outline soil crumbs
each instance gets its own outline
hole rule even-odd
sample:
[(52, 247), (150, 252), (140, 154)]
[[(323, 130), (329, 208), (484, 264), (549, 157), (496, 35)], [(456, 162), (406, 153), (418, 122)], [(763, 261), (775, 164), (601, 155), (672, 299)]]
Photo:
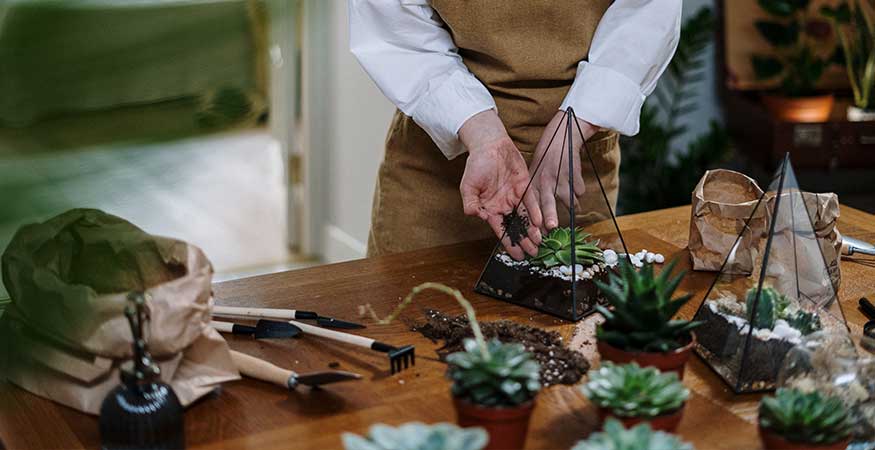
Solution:
[[(486, 339), (496, 338), (503, 342), (517, 342), (523, 344), (528, 351), (532, 353), (541, 366), (541, 381), (544, 386), (559, 384), (572, 385), (577, 383), (590, 367), (590, 363), (582, 353), (566, 348), (560, 334), (554, 331), (548, 331), (507, 320), (479, 323)], [(442, 360), (451, 353), (463, 350), (463, 340), (474, 336), (465, 315), (452, 317), (435, 310), (426, 310), (426, 323), (414, 325), (411, 329), (434, 341), (443, 340), (445, 345), (437, 350)]]

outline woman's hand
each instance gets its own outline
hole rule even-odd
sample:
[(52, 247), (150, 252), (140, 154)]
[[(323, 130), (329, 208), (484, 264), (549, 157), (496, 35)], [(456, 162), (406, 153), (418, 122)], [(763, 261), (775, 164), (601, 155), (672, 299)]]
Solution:
[[(557, 227), (559, 223), (555, 199), (557, 196), (565, 206), (570, 208), (573, 200), (576, 209), (580, 207), (576, 197), (582, 196), (586, 189), (581, 170), (580, 151), (582, 144), (577, 127), (573, 125), (572, 134), (574, 169), (574, 199), (570, 198), (569, 187), (569, 174), (567, 132), (567, 119), (563, 111), (559, 111), (547, 125), (536, 147), (530, 168), (531, 172), (538, 171), (534, 175), (534, 180), (530, 189), (537, 200), (541, 210), (539, 215), (543, 216), (545, 231)], [(584, 135), (584, 139), (589, 139), (598, 129), (582, 119), (576, 119)], [(538, 164), (543, 156), (543, 162), (538, 169)], [(555, 132), (555, 138), (550, 142)]]
[[(503, 216), (511, 212), (525, 191), (529, 178), (525, 160), (508, 135), (500, 119), (494, 110), (489, 110), (480, 113), (467, 120), (459, 132), (459, 136), (469, 153), (460, 187), (465, 214), (478, 217), (487, 222), (499, 238), (505, 234), (502, 224)], [(522, 240), (519, 247), (512, 245), (509, 238), (505, 237), (502, 242), (506, 250), (513, 258), (520, 260), (525, 256), (523, 251), (533, 256), (537, 254), (541, 238), (540, 230), (541, 220), (540, 212), (534, 195), (527, 193), (524, 204), (527, 208), (530, 224), (527, 237)]]

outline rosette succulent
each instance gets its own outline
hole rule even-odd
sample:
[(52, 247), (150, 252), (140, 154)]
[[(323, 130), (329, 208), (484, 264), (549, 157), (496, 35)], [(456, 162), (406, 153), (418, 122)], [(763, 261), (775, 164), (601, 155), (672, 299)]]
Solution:
[(643, 368), (634, 363), (619, 365), (606, 362), (596, 371), (591, 373), (588, 381), (581, 389), (584, 395), (593, 403), (600, 407), (608, 409), (615, 415), (622, 417), (650, 418), (672, 412), (681, 408), (689, 396), (689, 392), (679, 380), (676, 373), (672, 372), (663, 373), (652, 367)]
[(811, 444), (831, 444), (847, 438), (853, 430), (854, 422), (840, 398), (823, 396), (819, 391), (807, 393), (794, 389), (781, 388), (777, 390), (775, 397), (766, 397), (762, 399), (759, 409), (759, 423), (762, 428), (773, 432), (792, 442), (801, 442)]
[[(548, 268), (559, 265), (569, 265), (573, 262), (571, 257), (572, 251), (571, 232), (569, 227), (557, 227), (550, 231), (548, 235), (542, 239), (537, 256), (528, 258), (531, 262)], [(585, 232), (582, 227), (576, 227), (575, 232), (575, 263), (587, 266), (600, 262), (604, 262), (603, 252), (598, 246), (600, 240), (587, 240), (591, 235)]]
[(343, 433), (342, 438), (343, 445), (345, 450), (444, 450), (448, 449), (461, 450), (482, 450), (488, 442), (488, 434), (481, 428), (469, 428), (465, 429), (449, 423), (441, 423), (430, 425), (417, 422), (410, 422), (396, 428), (382, 424), (372, 425), (366, 438), (352, 433)]
[(685, 274), (682, 273), (671, 279), (670, 275), (676, 261), (667, 265), (658, 276), (654, 275), (653, 265), (649, 265), (637, 270), (625, 260), (620, 260), (618, 273), (612, 274), (608, 284), (596, 281), (598, 287), (605, 296), (612, 309), (597, 304), (596, 309), (605, 317), (605, 321), (597, 330), (597, 337), (613, 346), (627, 351), (666, 352), (682, 347), (689, 341), (690, 331), (703, 323), (684, 320), (671, 320), (681, 307), (693, 296), (689, 294), (672, 299), (673, 294)]
[(540, 377), (540, 365), (520, 343), (503, 343), (497, 339), (489, 341), (484, 352), (476, 340), (467, 338), (464, 342), (465, 351), (448, 355), (446, 360), (449, 365), (448, 376), (453, 382), (452, 395), (478, 405), (490, 407), (512, 407), (532, 400), (541, 388)]
[(579, 442), (570, 450), (693, 450), (692, 445), (681, 441), (677, 436), (660, 431), (654, 432), (647, 423), (642, 423), (632, 428), (627, 429), (623, 427), (621, 423), (615, 419), (608, 419), (605, 423), (603, 432), (594, 432), (585, 440)]

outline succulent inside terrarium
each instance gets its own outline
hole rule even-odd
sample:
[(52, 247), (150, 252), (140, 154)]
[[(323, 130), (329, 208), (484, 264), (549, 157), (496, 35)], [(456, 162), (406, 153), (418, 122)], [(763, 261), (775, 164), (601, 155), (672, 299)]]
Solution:
[(372, 425), (367, 436), (363, 437), (352, 433), (343, 433), (342, 438), (344, 450), (444, 450), (448, 449), (461, 450), (482, 450), (488, 442), (488, 434), (481, 428), (461, 428), (451, 423), (441, 423), (430, 425), (417, 422), (410, 422), (397, 427), (380, 424)]
[[(528, 258), (533, 263), (548, 268), (560, 265), (572, 265), (572, 245), (570, 229), (564, 226), (552, 229), (547, 236), (543, 238), (536, 256)], [(581, 227), (576, 227), (574, 236), (576, 245), (574, 247), (575, 263), (588, 267), (604, 261), (603, 250), (598, 247), (600, 240), (587, 240), (592, 236)]]
[(702, 322), (674, 319), (675, 314), (691, 299), (692, 293), (672, 298), (685, 273), (670, 277), (676, 261), (667, 265), (659, 275), (655, 275), (653, 267), (649, 265), (638, 270), (626, 261), (620, 261), (618, 272), (609, 277), (610, 283), (595, 282), (608, 301), (610, 308), (599, 305), (595, 307), (605, 318), (605, 322), (597, 328), (597, 338), (617, 348), (630, 351), (657, 352), (667, 352), (681, 347), (690, 343), (690, 331), (699, 326)]
[(830, 444), (846, 439), (851, 433), (854, 427), (854, 422), (848, 414), (840, 398), (825, 396), (816, 391), (807, 393), (794, 389), (781, 388), (777, 390), (775, 397), (766, 397), (761, 400), (759, 411), (759, 423), (761, 427), (777, 434), (792, 442), (799, 442), (811, 444)]
[(608, 409), (617, 416), (650, 418), (676, 411), (685, 403), (689, 396), (689, 392), (679, 380), (675, 372), (662, 372), (652, 367), (643, 368), (634, 363), (621, 365), (605, 362), (597, 371), (591, 372), (589, 380), (581, 389), (585, 396), (593, 403), (602, 408)]
[(653, 431), (647, 423), (643, 423), (628, 429), (615, 419), (608, 419), (605, 423), (603, 431), (593, 433), (586, 439), (578, 442), (571, 450), (693, 450), (692, 445), (681, 441), (677, 436), (660, 431)]

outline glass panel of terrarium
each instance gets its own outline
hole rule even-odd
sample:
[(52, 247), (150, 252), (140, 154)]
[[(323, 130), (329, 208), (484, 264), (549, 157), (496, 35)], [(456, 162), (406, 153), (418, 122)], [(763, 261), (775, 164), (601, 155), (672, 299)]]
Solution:
[[(515, 261), (498, 243), (491, 255), (475, 287), (475, 291), (522, 306), (548, 313), (569, 320), (578, 320), (592, 313), (596, 304), (605, 301), (593, 280), (607, 281), (607, 274), (617, 263), (619, 256), (626, 253), (613, 210), (599, 173), (596, 169), (614, 144), (613, 138), (595, 139), (580, 148), (580, 165), (586, 185), (586, 193), (578, 199), (585, 209), (572, 212), (570, 208), (564, 209), (559, 201), (560, 226), (548, 233), (544, 238), (537, 257), (528, 257), (521, 261)], [(562, 151), (562, 164), (575, 165), (568, 152), (575, 142), (582, 142), (582, 133), (570, 108), (564, 119), (566, 124), (565, 132), (552, 138), (562, 143), (559, 147), (549, 146), (550, 151)], [(536, 168), (530, 175), (534, 177), (542, 167), (536, 163)], [(505, 238), (509, 234), (505, 224)]]
[[(699, 330), (698, 354), (737, 392), (750, 392), (774, 389), (779, 368), (786, 353), (805, 336), (821, 329), (846, 330), (843, 315), (836, 299), (835, 289), (805, 202), (806, 194), (800, 190), (789, 159), (785, 159), (769, 188), (757, 204), (747, 223), (763, 218), (768, 221), (766, 228), (747, 226), (743, 228), (721, 271), (695, 317), (706, 322)], [(757, 236), (754, 230), (767, 229), (767, 236)]]

